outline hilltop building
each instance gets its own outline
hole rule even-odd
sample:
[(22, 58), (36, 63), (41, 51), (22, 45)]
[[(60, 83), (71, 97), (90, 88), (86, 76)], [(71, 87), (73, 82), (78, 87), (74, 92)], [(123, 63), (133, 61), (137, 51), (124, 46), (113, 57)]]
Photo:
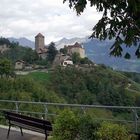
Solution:
[(53, 64), (53, 67), (55, 67), (59, 65), (63, 66), (72, 65), (73, 65), (73, 61), (72, 61), (70, 56), (62, 54), (63, 53), (58, 53), (55, 57)]
[(15, 63), (15, 70), (21, 70), (25, 68), (25, 62), (22, 60), (17, 60)]
[(81, 45), (81, 43), (80, 45), (77, 41), (74, 45), (67, 45), (63, 47), (67, 49), (67, 53), (68, 55), (72, 55), (74, 53), (79, 53), (80, 57), (83, 58), (85, 57), (85, 50)]
[(45, 37), (40, 33), (36, 35), (35, 38), (35, 49), (39, 56), (43, 59), (45, 59), (47, 56), (47, 48), (45, 46)]

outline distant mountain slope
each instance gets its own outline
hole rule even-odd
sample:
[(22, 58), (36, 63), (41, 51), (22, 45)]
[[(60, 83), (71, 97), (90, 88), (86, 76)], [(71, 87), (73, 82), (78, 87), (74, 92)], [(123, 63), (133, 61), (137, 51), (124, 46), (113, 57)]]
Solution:
[(58, 49), (63, 48), (65, 44), (66, 45), (71, 45), (76, 43), (74, 42), (85, 43), (83, 42), (88, 42), (89, 41), (88, 37), (84, 37), (86, 38), (70, 38), (72, 39), (63, 38), (60, 40), (56, 42), (55, 42), (57, 50)]
[(10, 37), (12, 38), (8, 38), (10, 42), (14, 41), (15, 42), (19, 42), (19, 45), (26, 47), (29, 47), (34, 49), (35, 47), (35, 43), (32, 41), (28, 39), (23, 37), (21, 38), (16, 38)]
[[(127, 48), (127, 51), (131, 53), (132, 55), (133, 53), (133, 57), (129, 60), (126, 59), (122, 57), (114, 57), (109, 55), (111, 44), (112, 46), (113, 40), (112, 42), (110, 41), (100, 41), (96, 39), (92, 39), (94, 40), (90, 40), (89, 42), (85, 42), (84, 45), (84, 49), (85, 47), (87, 57), (94, 61), (95, 63), (100, 64), (104, 64), (113, 68), (114, 69), (123, 71), (127, 71), (136, 72), (140, 73), (140, 59), (135, 58), (134, 54), (134, 50), (133, 47), (129, 48)], [(126, 52), (126, 47), (124, 47), (124, 52)]]

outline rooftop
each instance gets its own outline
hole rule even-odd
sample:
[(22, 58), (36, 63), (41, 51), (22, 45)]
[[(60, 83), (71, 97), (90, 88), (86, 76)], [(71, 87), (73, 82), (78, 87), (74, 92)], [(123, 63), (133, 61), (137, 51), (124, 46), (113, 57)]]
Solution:
[(44, 39), (44, 36), (40, 33), (38, 33), (35, 37), (35, 38), (38, 37), (43, 37)]
[(72, 48), (82, 48), (81, 43), (80, 45), (77, 41), (74, 45), (67, 45), (66, 47), (71, 49)]

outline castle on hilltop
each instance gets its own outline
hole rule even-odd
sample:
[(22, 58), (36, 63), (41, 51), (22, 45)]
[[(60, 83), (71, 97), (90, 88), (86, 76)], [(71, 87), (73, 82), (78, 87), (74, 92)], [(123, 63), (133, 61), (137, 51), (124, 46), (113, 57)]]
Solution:
[(73, 53), (78, 53), (81, 58), (85, 58), (85, 50), (82, 46), (82, 45), (77, 42), (73, 45), (66, 45), (63, 47), (67, 49), (67, 54), (71, 56)]
[(37, 53), (41, 58), (45, 59), (47, 56), (47, 47), (45, 47), (45, 37), (40, 33), (38, 33), (35, 37), (35, 49)]
[[(47, 56), (48, 49), (47, 48), (45, 45), (45, 37), (40, 33), (38, 33), (35, 37), (35, 49), (38, 55), (43, 59), (45, 59)], [(84, 58), (85, 56), (85, 50), (82, 46), (82, 45), (77, 42), (73, 45), (66, 45), (62, 47), (66, 48), (67, 52), (67, 55), (71, 57), (73, 53), (78, 53), (81, 58)]]

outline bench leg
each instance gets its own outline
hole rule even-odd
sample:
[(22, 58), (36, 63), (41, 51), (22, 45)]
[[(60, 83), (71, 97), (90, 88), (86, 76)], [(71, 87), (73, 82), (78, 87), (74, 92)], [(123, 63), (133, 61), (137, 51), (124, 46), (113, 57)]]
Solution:
[(21, 127), (20, 126), (21, 134), (23, 137), (23, 132)]
[(11, 125), (9, 125), (9, 127), (7, 135), (7, 140), (9, 137)]
[(138, 139), (136, 140), (140, 140), (140, 135), (138, 135)]
[(45, 129), (45, 140), (49, 139), (48, 138), (47, 131)]
[(47, 135), (46, 133), (45, 140), (49, 139), (47, 137)]

